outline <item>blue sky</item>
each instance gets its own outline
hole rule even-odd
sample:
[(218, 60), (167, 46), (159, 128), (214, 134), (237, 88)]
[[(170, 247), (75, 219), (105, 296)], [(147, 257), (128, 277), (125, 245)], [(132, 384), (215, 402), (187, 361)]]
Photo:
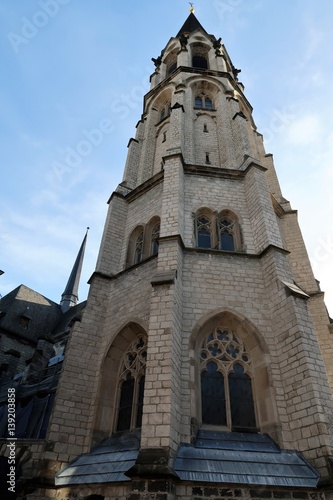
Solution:
[[(135, 134), (135, 126), (142, 112), (142, 97), (149, 89), (149, 77), (155, 68), (150, 58), (157, 57), (170, 38), (176, 35), (189, 13), (189, 3), (184, 0), (121, 2), (105, 0), (0, 0), (0, 55), (1, 59), (0, 130), (1, 177), (0, 216), (0, 267), (5, 273), (0, 278), (0, 293), (4, 295), (22, 283), (58, 302), (64, 288), (87, 226), (90, 227), (80, 289), (80, 300), (85, 300), (88, 290), (87, 281), (94, 270), (106, 214), (108, 198), (122, 178), (129, 138)], [(333, 315), (333, 198), (332, 194), (333, 166), (333, 31), (333, 1), (326, 0), (197, 0), (195, 14), (207, 31), (222, 39), (235, 66), (241, 69), (240, 80), (245, 84), (245, 93), (254, 108), (253, 115), (259, 131), (263, 133), (267, 152), (272, 153), (284, 195), (299, 212), (299, 220), (316, 276), (324, 290), (328, 309)], [(81, 146), (88, 137), (91, 145), (85, 149)]]

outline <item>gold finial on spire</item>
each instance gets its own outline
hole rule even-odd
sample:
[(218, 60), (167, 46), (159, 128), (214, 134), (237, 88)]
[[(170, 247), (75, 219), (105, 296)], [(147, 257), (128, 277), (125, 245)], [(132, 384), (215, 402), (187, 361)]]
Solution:
[(190, 6), (190, 13), (194, 13), (195, 11), (194, 6), (193, 8), (193, 3), (189, 2)]

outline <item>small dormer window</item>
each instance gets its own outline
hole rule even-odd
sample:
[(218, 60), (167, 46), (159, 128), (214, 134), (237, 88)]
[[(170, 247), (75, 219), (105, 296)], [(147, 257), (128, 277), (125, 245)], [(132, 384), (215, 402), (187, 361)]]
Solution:
[(30, 321), (30, 318), (26, 317), (27, 316), (22, 315), (20, 318), (19, 324), (21, 328), (27, 329)]
[(19, 324), (21, 328), (27, 329), (31, 319), (29, 308), (28, 306), (26, 309), (21, 315), (19, 319)]

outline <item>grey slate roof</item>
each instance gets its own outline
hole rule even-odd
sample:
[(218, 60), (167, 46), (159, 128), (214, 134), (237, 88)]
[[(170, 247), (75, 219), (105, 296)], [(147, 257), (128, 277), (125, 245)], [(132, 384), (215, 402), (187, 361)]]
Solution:
[(190, 14), (181, 28), (178, 33), (177, 36), (178, 37), (184, 33), (191, 33), (198, 29), (200, 29), (204, 32), (206, 33), (205, 29), (202, 26), (196, 17), (193, 13), (190, 13)]
[(116, 436), (105, 440), (97, 447), (87, 454), (83, 454), (78, 457), (66, 467), (56, 474), (55, 481), (56, 486), (80, 484), (105, 483), (129, 481), (129, 478), (123, 474), (134, 465), (138, 455), (140, 443), (140, 435), (130, 434), (120, 436)]
[(181, 480), (207, 482), (241, 484), (249, 486), (256, 486), (260, 485), (273, 487), (310, 488), (316, 487), (320, 475), (305, 461), (301, 455), (294, 451), (281, 450), (269, 436), (264, 434), (256, 434), (219, 432), (200, 430), (195, 445), (184, 444), (180, 445), (174, 466), (175, 471)]
[[(60, 306), (51, 300), (24, 285), (21, 285), (15, 289), (0, 300), (0, 311), (2, 314), (0, 317), (0, 330), (4, 333), (13, 334), (17, 337), (23, 338), (29, 342), (36, 343), (39, 338), (45, 338), (55, 327), (63, 315)], [(22, 314), (28, 315), (31, 321), (27, 329), (20, 327), (19, 319)]]

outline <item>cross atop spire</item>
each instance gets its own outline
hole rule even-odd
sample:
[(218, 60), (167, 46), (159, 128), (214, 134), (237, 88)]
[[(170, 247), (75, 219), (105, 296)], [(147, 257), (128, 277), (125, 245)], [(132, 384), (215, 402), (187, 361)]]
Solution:
[(190, 6), (190, 13), (194, 13), (195, 11), (194, 6), (193, 8), (193, 3), (189, 2)]

